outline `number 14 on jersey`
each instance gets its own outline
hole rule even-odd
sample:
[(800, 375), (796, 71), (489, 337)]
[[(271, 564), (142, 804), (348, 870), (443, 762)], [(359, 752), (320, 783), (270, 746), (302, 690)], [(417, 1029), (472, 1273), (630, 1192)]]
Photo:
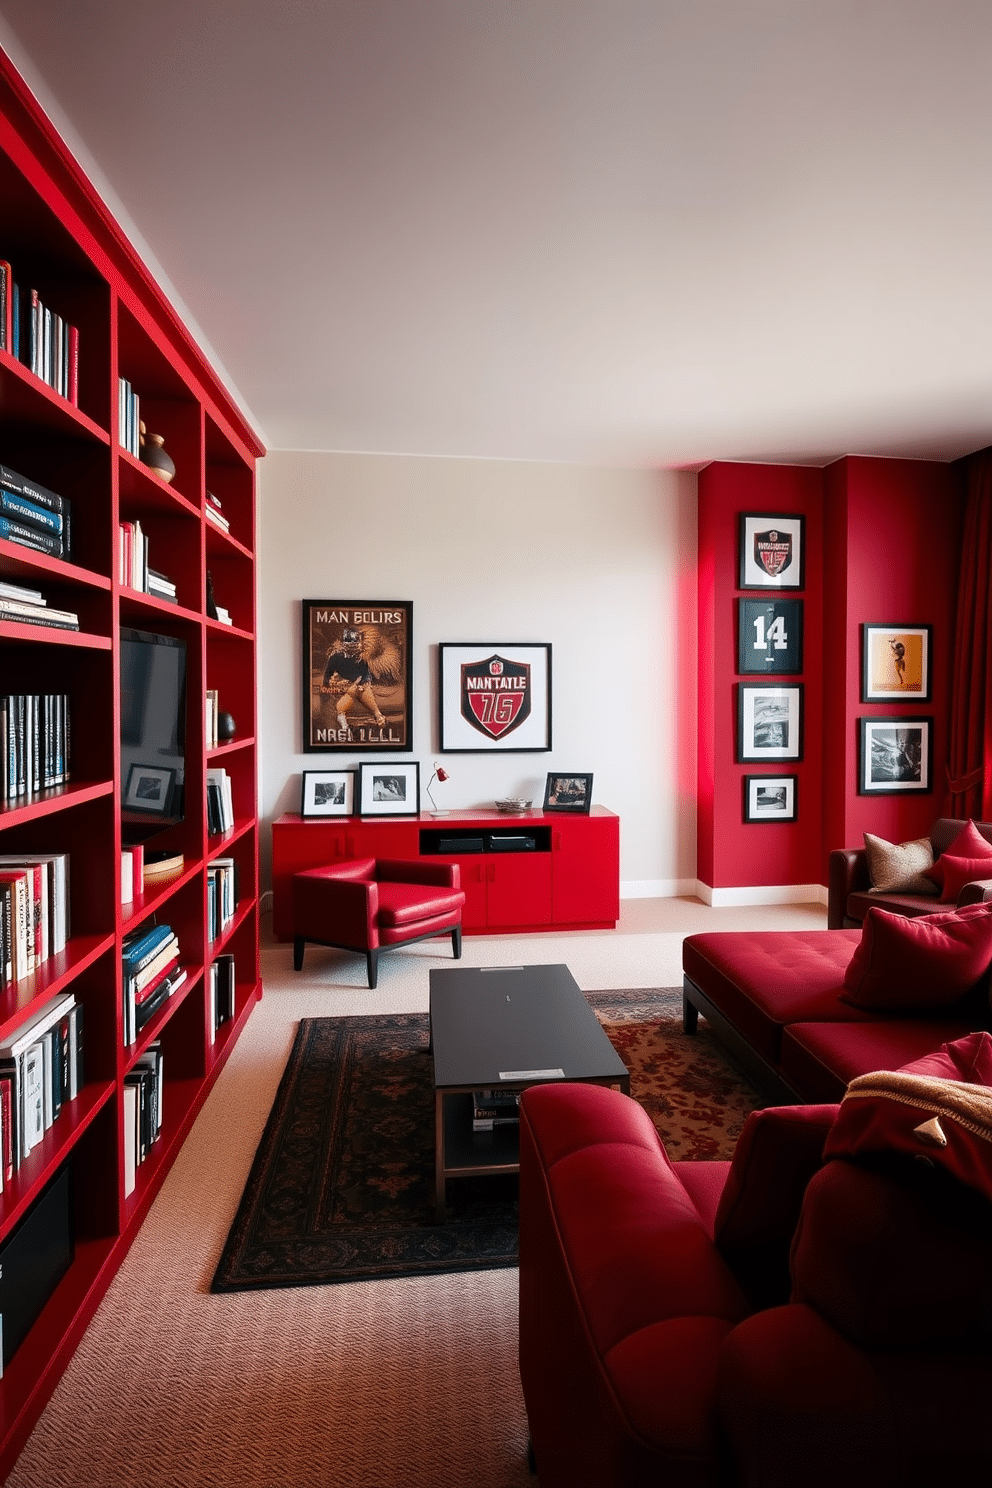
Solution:
[(799, 599), (739, 599), (738, 604), (738, 673), (743, 674), (799, 674), (803, 668), (803, 601)]

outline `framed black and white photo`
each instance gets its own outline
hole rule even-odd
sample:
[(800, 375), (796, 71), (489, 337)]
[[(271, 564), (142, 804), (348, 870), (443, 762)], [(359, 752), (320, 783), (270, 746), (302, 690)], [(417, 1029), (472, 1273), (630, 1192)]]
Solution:
[(127, 810), (147, 813), (153, 815), (165, 815), (170, 812), (176, 780), (176, 770), (150, 765), (132, 764), (127, 775), (122, 805)]
[(360, 763), (358, 788), (359, 800), (359, 814), (363, 816), (397, 816), (418, 814), (420, 809), (419, 794), (419, 762), (387, 761), (386, 762)]
[(592, 803), (592, 774), (572, 774), (549, 772), (547, 776), (544, 804), (544, 810), (588, 814)]
[(907, 792), (928, 792), (931, 788), (932, 718), (890, 718), (862, 717), (859, 721), (859, 794), (899, 794)]
[(769, 822), (791, 822), (797, 819), (797, 796), (798, 776), (791, 774), (774, 776), (766, 775), (745, 775), (744, 780), (744, 821), (748, 823)]
[(354, 815), (355, 809), (356, 770), (339, 770), (335, 771), (303, 771), (301, 813), (303, 817), (319, 818)]
[(538, 752), (551, 750), (551, 644), (522, 643), (443, 643), (439, 644), (439, 679), (440, 749), (445, 752)]
[(302, 600), (302, 749), (308, 753), (409, 751), (412, 747), (412, 603), (408, 601)]
[(801, 760), (803, 756), (803, 684), (773, 685), (758, 683), (739, 683), (738, 689), (737, 762), (790, 759)]
[(930, 666), (932, 627), (926, 624), (906, 625), (865, 624), (862, 628), (862, 702), (882, 701), (892, 703), (907, 700), (914, 702), (929, 702), (931, 697)]
[(764, 588), (799, 589), (804, 588), (805, 552), (804, 544), (805, 516), (798, 514), (768, 513), (742, 513), (740, 517), (739, 540), (739, 588), (744, 589)]
[(803, 668), (803, 600), (795, 598), (787, 599), (742, 598), (738, 600), (738, 673), (743, 674), (799, 674)]

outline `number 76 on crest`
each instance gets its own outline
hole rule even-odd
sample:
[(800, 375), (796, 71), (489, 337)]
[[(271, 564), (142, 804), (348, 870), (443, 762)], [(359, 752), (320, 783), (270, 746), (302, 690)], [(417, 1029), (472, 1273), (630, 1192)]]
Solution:
[(803, 601), (799, 599), (738, 599), (738, 674), (797, 674), (803, 671)]

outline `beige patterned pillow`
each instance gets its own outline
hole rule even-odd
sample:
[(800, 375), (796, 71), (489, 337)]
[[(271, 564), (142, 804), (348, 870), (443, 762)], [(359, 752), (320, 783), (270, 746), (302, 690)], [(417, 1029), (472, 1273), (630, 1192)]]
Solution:
[(865, 831), (864, 839), (872, 892), (918, 894), (932, 896), (940, 890), (932, 880), (923, 876), (924, 870), (932, 866), (934, 859), (930, 840), (926, 837), (896, 845)]

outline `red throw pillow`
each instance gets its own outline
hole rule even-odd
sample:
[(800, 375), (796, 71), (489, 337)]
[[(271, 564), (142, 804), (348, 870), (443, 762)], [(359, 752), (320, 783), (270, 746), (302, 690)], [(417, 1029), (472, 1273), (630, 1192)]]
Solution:
[(975, 858), (966, 858), (944, 853), (938, 861), (942, 869), (942, 880), (941, 901), (955, 903), (966, 884), (979, 880), (992, 879), (992, 855)]
[(976, 987), (992, 964), (992, 905), (983, 903), (944, 913), (909, 918), (872, 906), (865, 917), (861, 939), (845, 972), (843, 1000), (862, 1008), (889, 1010), (938, 1007), (954, 1003)]
[[(972, 863), (976, 860), (992, 860), (992, 844), (981, 833), (972, 819), (967, 824), (943, 853), (939, 856), (931, 867), (924, 870), (924, 876), (931, 879), (944, 891), (945, 875), (948, 858), (964, 859)], [(962, 884), (988, 875), (983, 872), (977, 872), (964, 879)], [(942, 893), (943, 900), (952, 898), (946, 891)], [(992, 866), (987, 862), (986, 867)]]

